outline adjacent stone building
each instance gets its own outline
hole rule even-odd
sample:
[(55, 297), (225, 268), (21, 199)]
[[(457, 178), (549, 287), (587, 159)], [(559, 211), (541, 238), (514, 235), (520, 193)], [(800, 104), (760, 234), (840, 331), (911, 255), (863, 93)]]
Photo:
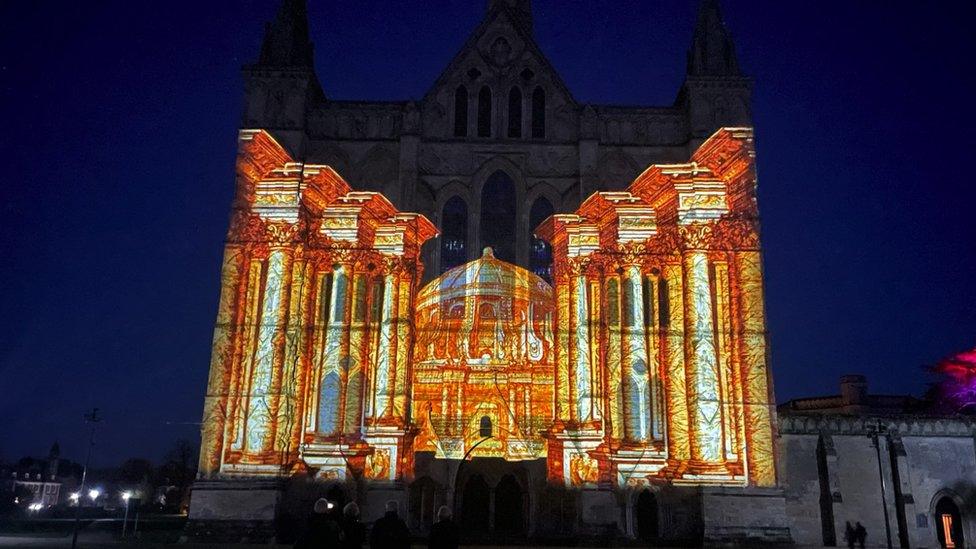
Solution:
[(902, 547), (967, 547), (976, 542), (976, 418), (964, 416), (947, 417), (927, 414), (925, 403), (908, 395), (871, 395), (864, 376), (843, 376), (840, 395), (790, 400), (779, 407), (779, 471), (785, 490), (792, 535), (798, 544), (843, 546), (846, 523), (860, 521), (868, 530), (868, 545)]

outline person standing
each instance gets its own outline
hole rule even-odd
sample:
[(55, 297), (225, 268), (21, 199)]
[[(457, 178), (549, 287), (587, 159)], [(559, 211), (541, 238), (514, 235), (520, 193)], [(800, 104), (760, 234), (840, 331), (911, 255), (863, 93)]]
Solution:
[(860, 549), (864, 549), (866, 541), (867, 532), (865, 527), (858, 521), (855, 525), (854, 531), (857, 542)]
[(409, 549), (410, 545), (410, 533), (405, 523), (398, 515), (398, 501), (391, 500), (386, 503), (385, 507), (386, 511), (384, 516), (379, 519), (374, 523), (370, 538), (370, 545), (372, 548), (395, 549)]
[(438, 522), (433, 525), (428, 542), (429, 549), (457, 549), (459, 546), (459, 534), (458, 529), (452, 518), (452, 511), (446, 506), (441, 506), (438, 511)]
[(300, 549), (338, 548), (340, 541), (340, 529), (332, 513), (333, 504), (323, 497), (315, 502), (312, 513), (309, 517), (306, 530), (294, 547)]
[(347, 549), (360, 549), (366, 537), (364, 525), (360, 521), (360, 513), (358, 505), (354, 502), (349, 502), (343, 509), (343, 516), (341, 524), (342, 538), (340, 546)]
[(844, 539), (846, 542), (849, 549), (854, 549), (856, 541), (856, 537), (855, 530), (850, 521), (847, 521), (845, 527)]

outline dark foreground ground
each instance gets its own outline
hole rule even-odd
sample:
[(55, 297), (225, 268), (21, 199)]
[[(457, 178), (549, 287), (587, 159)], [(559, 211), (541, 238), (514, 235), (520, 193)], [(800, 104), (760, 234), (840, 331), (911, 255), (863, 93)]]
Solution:
[[(84, 549), (124, 548), (128, 547), (144, 549), (169, 548), (201, 549), (208, 548), (220, 549), (265, 547), (286, 548), (291, 545), (272, 544), (180, 543), (186, 518), (179, 516), (158, 516), (140, 521), (138, 534), (133, 535), (133, 520), (129, 521), (127, 538), (121, 538), (122, 519), (94, 519), (82, 520), (77, 548)], [(71, 532), (73, 521), (69, 519), (26, 521), (7, 521), (0, 519), (0, 548), (63, 549), (71, 547)], [(607, 543), (594, 547), (636, 547), (633, 543), (622, 545)], [(488, 549), (505, 545), (466, 545), (465, 547)], [(427, 547), (423, 542), (413, 544), (415, 548)]]

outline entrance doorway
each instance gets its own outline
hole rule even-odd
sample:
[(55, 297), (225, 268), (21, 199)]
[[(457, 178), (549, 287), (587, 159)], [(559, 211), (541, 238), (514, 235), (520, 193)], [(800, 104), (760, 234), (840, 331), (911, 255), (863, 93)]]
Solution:
[(659, 536), (658, 527), (658, 507), (656, 496), (650, 491), (645, 489), (638, 495), (634, 510), (634, 521), (636, 537), (641, 540), (647, 542), (655, 541)]
[(466, 534), (476, 536), (483, 536), (487, 534), (489, 529), (490, 505), (490, 489), (484, 478), (479, 473), (470, 477), (465, 484), (462, 494), (461, 505), (462, 514), (460, 523)]
[(941, 547), (948, 549), (960, 548), (964, 547), (963, 528), (959, 509), (955, 502), (949, 497), (945, 496), (938, 500), (935, 509), (935, 513), (936, 529), (939, 543)]
[(505, 475), (495, 489), (495, 529), (498, 534), (507, 536), (520, 535), (524, 530), (524, 509), (522, 488), (512, 475)]

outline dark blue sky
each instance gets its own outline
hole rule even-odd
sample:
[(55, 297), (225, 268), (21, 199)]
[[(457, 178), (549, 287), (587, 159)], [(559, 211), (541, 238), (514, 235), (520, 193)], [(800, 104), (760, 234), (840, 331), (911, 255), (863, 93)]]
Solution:
[[(218, 292), (220, 256), (232, 191), (236, 131), (242, 103), (241, 65), (256, 58), (265, 21), (273, 17), (277, 2), (113, 2), (4, 2), (0, 10), (0, 145), (3, 160), (0, 202), (0, 459), (43, 453), (55, 439), (71, 458), (83, 453), (82, 413), (94, 405), (104, 412), (95, 463), (112, 464), (130, 456), (159, 457), (180, 435), (196, 442)], [(976, 344), (974, 183), (971, 166), (976, 144), (972, 85), (976, 47), (973, 2), (864, 2), (845, 0), (790, 2), (724, 0), (724, 9), (743, 67), (755, 80), (754, 104), (773, 371), (778, 399), (834, 392), (840, 373), (865, 372), (878, 392), (921, 392), (926, 381), (919, 366)], [(536, 39), (580, 102), (663, 105), (672, 103), (680, 84), (696, 11), (693, 1), (535, 0)], [(344, 0), (309, 2), (319, 77), (330, 98), (397, 99), (420, 98), (481, 18), (485, 2)]]

